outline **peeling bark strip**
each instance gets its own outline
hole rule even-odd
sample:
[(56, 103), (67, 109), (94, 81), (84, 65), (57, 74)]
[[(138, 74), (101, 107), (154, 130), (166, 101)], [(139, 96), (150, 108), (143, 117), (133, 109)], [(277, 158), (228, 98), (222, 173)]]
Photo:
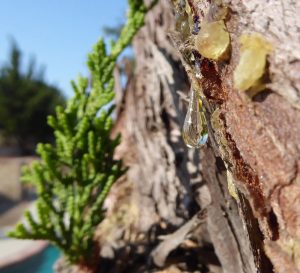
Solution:
[(183, 242), (193, 231), (193, 229), (201, 224), (205, 220), (206, 216), (206, 211), (200, 211), (199, 214), (194, 215), (193, 218), (188, 221), (182, 226), (178, 229), (172, 234), (163, 237), (163, 242), (158, 245), (153, 251), (151, 255), (156, 265), (160, 266), (164, 265), (167, 257), (170, 253), (172, 251), (176, 249), (179, 245), (183, 243)]

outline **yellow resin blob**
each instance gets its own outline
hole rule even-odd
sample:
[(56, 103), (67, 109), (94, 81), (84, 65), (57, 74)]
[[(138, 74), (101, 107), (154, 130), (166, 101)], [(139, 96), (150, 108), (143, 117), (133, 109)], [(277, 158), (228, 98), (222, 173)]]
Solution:
[(238, 64), (234, 72), (234, 87), (240, 91), (245, 91), (254, 86), (256, 86), (260, 79), (263, 75), (265, 71), (266, 61), (267, 56), (272, 50), (271, 44), (266, 41), (260, 34), (255, 33), (253, 34), (243, 34), (239, 39), (241, 45), (240, 52), (240, 59)]
[(214, 60), (219, 60), (223, 58), (227, 51), (229, 47), (230, 41), (230, 37), (223, 20), (213, 22), (209, 23), (205, 23), (201, 25), (201, 29), (198, 34), (195, 40), (195, 45), (200, 54), (205, 57)]

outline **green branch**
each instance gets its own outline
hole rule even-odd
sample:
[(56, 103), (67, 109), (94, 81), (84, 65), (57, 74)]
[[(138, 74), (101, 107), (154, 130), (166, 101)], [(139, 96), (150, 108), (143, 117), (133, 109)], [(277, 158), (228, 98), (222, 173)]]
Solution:
[(42, 160), (34, 162), (31, 167), (25, 167), (23, 174), (22, 181), (34, 184), (37, 190), (38, 198), (36, 202), (36, 213), (27, 211), (24, 218), (26, 222), (18, 224), (14, 230), (10, 232), (9, 236), (22, 239), (37, 239), (48, 240), (59, 247), (71, 263), (88, 262), (93, 250), (93, 237), (96, 226), (105, 218), (103, 204), (112, 185), (125, 171), (120, 160), (114, 160), (114, 150), (120, 141), (120, 137), (111, 140), (110, 134), (113, 124), (111, 116), (113, 108), (107, 109), (106, 105), (112, 102), (114, 95), (114, 82), (113, 71), (118, 58), (122, 52), (131, 42), (137, 31), (143, 26), (146, 12), (158, 1), (153, 1), (149, 7), (145, 6), (142, 0), (129, 0), (129, 9), (127, 21), (122, 30), (119, 39), (110, 47), (109, 54), (103, 39), (98, 41), (89, 55), (87, 63), (91, 76), (91, 80), (80, 76), (76, 82), (71, 82), (75, 94), (67, 103), (65, 109), (57, 107), (55, 116), (48, 116), (48, 124), (53, 128), (55, 137), (55, 144), (38, 144), (37, 151)]

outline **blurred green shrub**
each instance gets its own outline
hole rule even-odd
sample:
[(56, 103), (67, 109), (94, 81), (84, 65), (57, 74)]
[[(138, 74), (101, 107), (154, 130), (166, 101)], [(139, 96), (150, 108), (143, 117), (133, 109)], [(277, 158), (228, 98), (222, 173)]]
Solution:
[(33, 154), (34, 148), (38, 142), (45, 142), (53, 141), (53, 134), (51, 129), (46, 123), (48, 115), (55, 113), (55, 106), (64, 104), (64, 98), (58, 89), (46, 83), (43, 78), (42, 73), (36, 71), (33, 60), (30, 64), (27, 70), (23, 73), (21, 70), (21, 60), (22, 54), (18, 47), (13, 42), (11, 50), (9, 63), (3, 66), (0, 70), (0, 134), (5, 143), (1, 144), (4, 145), (8, 142), (12, 142), (17, 145), (22, 154)]

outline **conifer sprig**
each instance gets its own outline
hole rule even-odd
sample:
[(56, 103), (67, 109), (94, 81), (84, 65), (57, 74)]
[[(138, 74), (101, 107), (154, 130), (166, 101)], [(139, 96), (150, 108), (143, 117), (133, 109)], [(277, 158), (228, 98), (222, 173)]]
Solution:
[(87, 64), (91, 75), (91, 79), (80, 76), (77, 81), (71, 83), (75, 94), (67, 103), (66, 108), (57, 107), (55, 116), (48, 116), (48, 124), (53, 128), (55, 137), (55, 144), (38, 144), (37, 153), (41, 156), (41, 161), (35, 161), (30, 167), (26, 166), (23, 171), (22, 181), (31, 183), (35, 185), (38, 197), (35, 206), (35, 212), (27, 211), (24, 216), (24, 222), (20, 223), (8, 235), (13, 238), (48, 240), (59, 247), (63, 252), (65, 256), (71, 263), (88, 262), (93, 248), (93, 237), (95, 229), (105, 216), (103, 209), (103, 203), (112, 185), (125, 171), (121, 161), (113, 158), (115, 148), (120, 143), (120, 137), (111, 140), (110, 133), (113, 123), (111, 116), (113, 106), (108, 108), (107, 105), (111, 103), (114, 96), (114, 84), (113, 71), (119, 55), (130, 43), (134, 35), (144, 24), (145, 14), (158, 0), (154, 1), (147, 9), (142, 0), (129, 0), (129, 9), (127, 21), (122, 30), (119, 38), (110, 48), (109, 53), (103, 38), (98, 41), (89, 55)]

